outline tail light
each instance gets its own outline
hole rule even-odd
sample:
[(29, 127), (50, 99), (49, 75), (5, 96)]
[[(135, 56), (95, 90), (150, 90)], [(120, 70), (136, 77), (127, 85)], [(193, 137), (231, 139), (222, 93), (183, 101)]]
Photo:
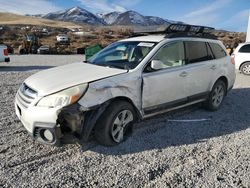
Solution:
[(235, 54), (232, 54), (231, 57), (231, 64), (235, 65)]
[(4, 52), (4, 56), (8, 56), (8, 49), (4, 49), (3, 54)]

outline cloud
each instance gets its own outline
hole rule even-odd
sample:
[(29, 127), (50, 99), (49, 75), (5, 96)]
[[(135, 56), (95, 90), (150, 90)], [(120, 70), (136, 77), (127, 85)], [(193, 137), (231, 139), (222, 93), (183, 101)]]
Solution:
[(78, 0), (82, 5), (90, 9), (91, 11), (96, 12), (102, 12), (106, 13), (115, 11), (119, 12), (123, 12), (127, 11), (127, 9), (132, 7), (142, 1), (143, 0), (122, 0), (124, 1), (116, 0), (100, 0), (96, 1), (90, 0)]
[(50, 12), (61, 10), (62, 8), (57, 6), (51, 2), (47, 0), (6, 0), (0, 0), (0, 12), (10, 12), (18, 14), (44, 14)]
[(127, 10), (123, 7), (117, 4), (111, 3), (110, 5), (107, 0), (100, 0), (96, 1), (90, 0), (78, 0), (82, 5), (88, 8), (92, 11), (97, 12), (112, 12), (114, 11), (123, 12)]
[(206, 25), (210, 25), (217, 22), (218, 21), (220, 17), (219, 10), (224, 8), (233, 0), (217, 0), (210, 4), (206, 6), (206, 5), (185, 15), (181, 18), (179, 19), (187, 23), (200, 25), (198, 24)]
[(125, 0), (119, 1), (121, 0), (115, 0), (114, 3), (118, 4), (124, 7), (129, 8), (134, 6), (140, 3), (141, 2), (143, 1), (141, 0)]
[(242, 31), (246, 32), (247, 31), (247, 27), (250, 10), (248, 9), (244, 9), (246, 10), (243, 10), (237, 13), (228, 19), (224, 22), (221, 23), (221, 27), (224, 29), (228, 29), (230, 30), (242, 32)]

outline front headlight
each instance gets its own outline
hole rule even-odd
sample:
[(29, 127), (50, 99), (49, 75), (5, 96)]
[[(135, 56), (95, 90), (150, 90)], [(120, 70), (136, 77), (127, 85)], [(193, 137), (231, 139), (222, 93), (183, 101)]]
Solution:
[(59, 92), (45, 97), (40, 100), (37, 104), (37, 106), (42, 107), (48, 107), (52, 108), (61, 107), (67, 106), (74, 103), (86, 92), (88, 85), (89, 84), (84, 84), (76, 86), (75, 86)]

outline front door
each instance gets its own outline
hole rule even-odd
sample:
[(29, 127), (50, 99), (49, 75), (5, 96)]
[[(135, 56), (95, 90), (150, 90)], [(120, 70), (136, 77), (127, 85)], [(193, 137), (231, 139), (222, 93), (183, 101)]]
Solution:
[(150, 66), (150, 62), (146, 67), (143, 73), (143, 79), (142, 102), (142, 107), (145, 113), (149, 113), (154, 110), (159, 110), (162, 106), (162, 108), (170, 106), (180, 102), (186, 101), (186, 94), (185, 89), (186, 77), (185, 64), (184, 47), (183, 42), (177, 41), (166, 45), (162, 47), (155, 55), (152, 60), (158, 60), (164, 63), (164, 65), (161, 70), (151, 70)]

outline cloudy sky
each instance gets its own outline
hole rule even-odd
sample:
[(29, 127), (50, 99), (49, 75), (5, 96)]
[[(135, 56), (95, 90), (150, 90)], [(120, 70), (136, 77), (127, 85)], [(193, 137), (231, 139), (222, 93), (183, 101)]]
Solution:
[(128, 10), (134, 10), (144, 15), (157, 16), (167, 19), (174, 20), (183, 21), (187, 23), (194, 24), (206, 25), (218, 28), (219, 29), (223, 29), (235, 31), (246, 31), (247, 24), (250, 7), (250, 0), (66, 0), (0, 0), (0, 12), (11, 12), (19, 14), (42, 14), (69, 8), (75, 6), (79, 6), (95, 13), (99, 13), (117, 11), (122, 12)]

